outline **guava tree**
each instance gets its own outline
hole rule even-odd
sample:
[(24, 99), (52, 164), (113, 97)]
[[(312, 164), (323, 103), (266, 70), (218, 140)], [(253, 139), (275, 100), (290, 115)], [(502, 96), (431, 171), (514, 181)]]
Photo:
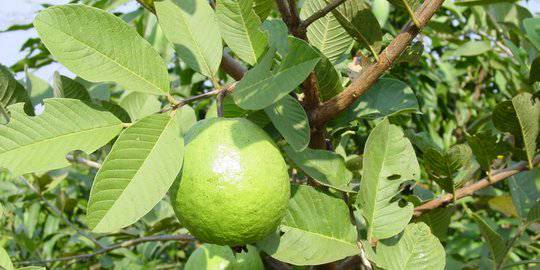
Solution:
[[(525, 269), (539, 263), (540, 180), (539, 133), (540, 111), (540, 19), (514, 0), (422, 0), (211, 0), (139, 0), (138, 10), (122, 13), (117, 8), (127, 0), (84, 0), (65, 5), (45, 6), (30, 25), (13, 25), (5, 31), (36, 30), (40, 38), (29, 39), (21, 48), (28, 56), (8, 68), (0, 65), (0, 191), (0, 269), (347, 269)], [(54, 75), (51, 85), (31, 72), (57, 61), (75, 76)]]

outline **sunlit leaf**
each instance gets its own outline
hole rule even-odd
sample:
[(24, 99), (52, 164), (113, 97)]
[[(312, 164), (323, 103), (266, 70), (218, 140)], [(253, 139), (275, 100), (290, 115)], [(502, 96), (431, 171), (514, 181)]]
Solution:
[(142, 38), (137, 32), (121, 19), (100, 9), (83, 5), (63, 5), (61, 6), (53, 6), (41, 11), (34, 21), (34, 25), (44, 43), (57, 60), (73, 72), (86, 80), (94, 82), (101, 82), (114, 81), (131, 91), (136, 91), (154, 94), (164, 94), (170, 90), (168, 73), (163, 60), (147, 41)]
[(306, 148), (310, 140), (310, 134), (309, 121), (306, 113), (300, 103), (294, 98), (288, 95), (286, 96), (270, 106), (264, 109), (265, 112), (271, 120), (273, 124), (280, 133), (285, 139), (296, 151), (300, 151)]

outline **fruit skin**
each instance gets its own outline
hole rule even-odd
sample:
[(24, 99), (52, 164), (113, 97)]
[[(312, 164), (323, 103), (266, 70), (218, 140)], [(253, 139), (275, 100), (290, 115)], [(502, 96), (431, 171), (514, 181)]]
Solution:
[(221, 245), (238, 246), (256, 242), (275, 230), (279, 224), (286, 210), (290, 192), (289, 178), (286, 164), (279, 150), (269, 136), (255, 124), (243, 118), (211, 118), (199, 122), (186, 135), (185, 140), (186, 144), (183, 169), (180, 181), (173, 190), (172, 205), (181, 223), (198, 239), (204, 242)]

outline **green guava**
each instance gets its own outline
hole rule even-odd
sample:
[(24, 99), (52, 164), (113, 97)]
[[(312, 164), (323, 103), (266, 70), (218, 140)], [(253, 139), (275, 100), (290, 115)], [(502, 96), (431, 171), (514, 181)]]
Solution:
[(221, 245), (238, 246), (256, 242), (275, 230), (285, 213), (290, 195), (290, 185), (286, 164), (279, 150), (269, 136), (255, 124), (243, 118), (211, 118), (198, 122), (185, 136), (186, 147), (182, 174), (172, 193), (172, 205), (181, 223), (198, 239), (204, 242)]

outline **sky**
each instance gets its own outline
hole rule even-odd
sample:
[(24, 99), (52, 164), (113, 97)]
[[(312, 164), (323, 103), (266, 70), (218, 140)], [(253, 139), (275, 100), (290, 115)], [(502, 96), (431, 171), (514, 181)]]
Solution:
[[(26, 24), (32, 22), (37, 12), (41, 9), (40, 4), (44, 3), (53, 4), (65, 4), (71, 0), (0, 0), (0, 31), (5, 29), (14, 24)], [(24, 57), (24, 53), (18, 52), (21, 45), (30, 37), (37, 37), (35, 29), (0, 33), (0, 63), (6, 66), (10, 66)], [(73, 74), (59, 64), (56, 63), (32, 72), (37, 76), (48, 81), (52, 81), (52, 75), (54, 71), (58, 71), (62, 74), (73, 78)], [(528, 2), (523, 0), (521, 3), (534, 13), (540, 13), (540, 0), (529, 0)], [(120, 7), (119, 10), (127, 11), (135, 9), (138, 6), (134, 0)]]

